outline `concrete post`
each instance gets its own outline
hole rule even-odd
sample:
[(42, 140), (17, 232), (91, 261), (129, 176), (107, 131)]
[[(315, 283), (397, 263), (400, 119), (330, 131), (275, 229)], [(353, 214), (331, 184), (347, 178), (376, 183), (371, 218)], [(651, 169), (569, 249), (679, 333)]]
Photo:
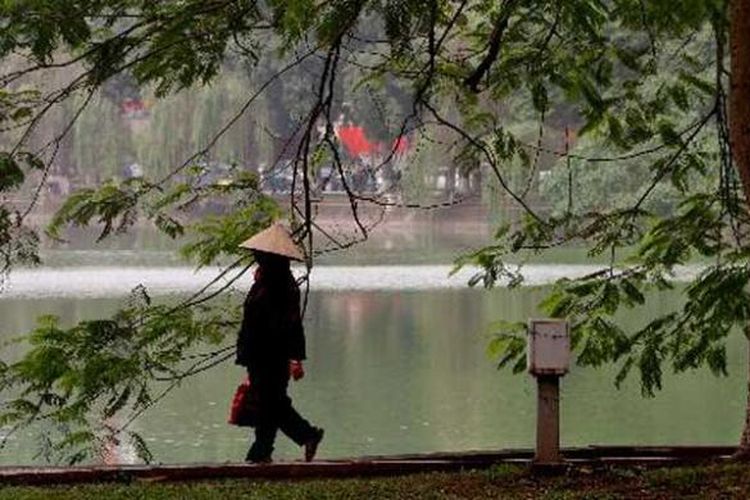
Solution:
[(559, 375), (539, 375), (537, 379), (537, 418), (535, 463), (542, 464), (557, 464), (562, 462), (560, 451), (559, 410)]

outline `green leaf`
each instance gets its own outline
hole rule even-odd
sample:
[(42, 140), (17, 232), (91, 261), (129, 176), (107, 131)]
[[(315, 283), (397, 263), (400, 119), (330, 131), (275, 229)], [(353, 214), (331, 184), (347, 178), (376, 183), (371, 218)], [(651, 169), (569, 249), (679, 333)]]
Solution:
[(628, 301), (632, 304), (636, 304), (641, 305), (645, 304), (645, 297), (643, 294), (633, 282), (626, 278), (620, 282), (620, 286)]
[(683, 71), (679, 73), (680, 79), (690, 86), (707, 96), (714, 96), (716, 92), (716, 87), (713, 81)]
[(627, 377), (635, 363), (635, 357), (629, 356), (618, 371), (614, 382), (616, 387), (619, 389), (621, 388), (623, 383)]
[(20, 186), (25, 181), (25, 176), (22, 170), (14, 158), (9, 153), (0, 152), (0, 191), (6, 191)]
[(128, 431), (128, 435), (130, 439), (130, 442), (134, 449), (138, 458), (147, 464), (150, 464), (153, 460), (153, 456), (145, 440), (136, 432)]
[(110, 418), (112, 417), (123, 408), (125, 407), (129, 400), (131, 395), (132, 389), (130, 385), (128, 385), (118, 395), (114, 395), (107, 404), (102, 413), (103, 413), (104, 418)]

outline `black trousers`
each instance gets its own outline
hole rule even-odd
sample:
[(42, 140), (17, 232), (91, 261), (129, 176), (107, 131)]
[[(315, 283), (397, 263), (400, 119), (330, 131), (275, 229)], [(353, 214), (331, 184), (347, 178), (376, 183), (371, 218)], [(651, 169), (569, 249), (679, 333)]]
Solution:
[(248, 370), (250, 376), (253, 389), (256, 393), (258, 400), (259, 414), (258, 423), (255, 429), (255, 440), (247, 454), (246, 460), (253, 461), (266, 461), (271, 457), (276, 436), (279, 429), (298, 445), (302, 446), (315, 436), (314, 428), (293, 408), (291, 400), (287, 394), (287, 390), (289, 379), (288, 369), (286, 366), (282, 374), (280, 370)]

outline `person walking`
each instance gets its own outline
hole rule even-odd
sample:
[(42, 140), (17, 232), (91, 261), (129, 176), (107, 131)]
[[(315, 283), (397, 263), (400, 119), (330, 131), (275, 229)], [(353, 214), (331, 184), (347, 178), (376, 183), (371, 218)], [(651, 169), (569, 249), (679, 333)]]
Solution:
[(309, 462), (314, 458), (324, 433), (323, 429), (313, 426), (295, 410), (287, 393), (289, 379), (299, 380), (305, 376), (303, 362), (306, 358), (305, 340), (300, 309), (300, 290), (290, 270), (290, 260), (304, 260), (303, 254), (282, 225), (277, 223), (242, 243), (241, 247), (252, 250), (257, 266), (254, 283), (244, 302), (242, 325), (238, 335), (236, 364), (246, 367), (251, 383), (251, 389), (258, 402), (258, 420), (255, 430), (255, 439), (246, 456), (246, 461), (257, 463), (270, 463), (277, 431), (280, 430), (297, 444), (304, 447), (304, 459)]

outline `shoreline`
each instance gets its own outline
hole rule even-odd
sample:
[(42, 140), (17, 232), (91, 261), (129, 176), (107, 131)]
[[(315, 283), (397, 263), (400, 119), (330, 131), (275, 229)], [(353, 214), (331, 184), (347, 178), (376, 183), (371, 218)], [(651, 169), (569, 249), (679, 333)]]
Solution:
[(482, 470), (502, 465), (525, 466), (542, 473), (563, 473), (569, 468), (625, 466), (650, 468), (661, 467), (672, 467), (729, 461), (736, 448), (728, 446), (590, 446), (563, 449), (564, 464), (534, 464), (532, 450), (502, 450), (486, 452), (441, 453), (367, 457), (309, 462), (282, 462), (267, 464), (230, 463), (174, 465), (169, 464), (149, 465), (101, 465), (60, 467), (12, 466), (0, 466), (0, 485), (35, 485), (68, 484), (139, 480), (148, 481), (163, 481), (208, 480), (238, 478), (270, 480), (369, 477), (435, 472), (457, 472), (467, 470)]

